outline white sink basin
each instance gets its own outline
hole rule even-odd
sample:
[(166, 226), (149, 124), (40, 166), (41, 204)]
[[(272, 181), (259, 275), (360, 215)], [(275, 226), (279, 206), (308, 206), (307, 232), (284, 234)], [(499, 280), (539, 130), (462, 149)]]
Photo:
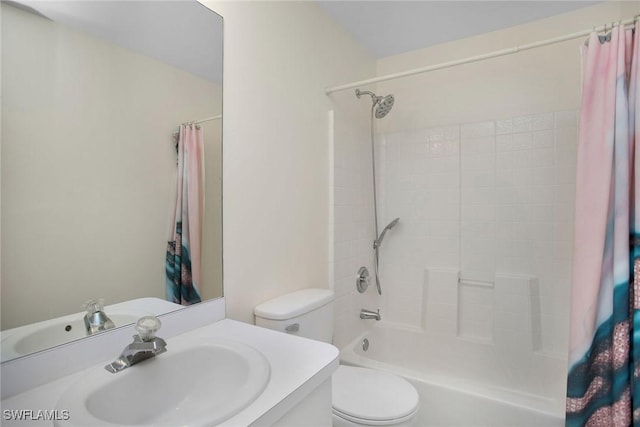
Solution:
[[(83, 319), (76, 319), (73, 321), (67, 322), (59, 321), (45, 326), (21, 337), (16, 341), (15, 346), (16, 351), (21, 354), (25, 354), (51, 347), (73, 340), (87, 336)], [(116, 327), (136, 322), (140, 315), (128, 314), (114, 314), (110, 316)]]
[[(263, 355), (248, 345), (233, 341), (219, 339), (204, 341), (169, 341), (166, 352), (114, 374), (108, 372), (102, 367), (93, 368), (63, 394), (57, 405), (57, 410), (69, 410), (70, 420), (56, 422), (55, 426), (102, 426), (125, 425), (148, 426), (175, 426), (179, 425), (200, 426), (218, 424), (235, 415), (253, 402), (262, 392), (268, 383), (270, 375), (270, 365)], [(119, 349), (114, 352), (114, 359), (119, 353)]]
[[(62, 318), (46, 321), (20, 328), (20, 330), (14, 333), (8, 333), (6, 337), (3, 336), (1, 343), (2, 347), (2, 358), (3, 360), (28, 354), (88, 336), (86, 330), (82, 316), (78, 315), (76, 318), (70, 319), (66, 316)], [(108, 316), (114, 323), (116, 327), (129, 324), (134, 323), (141, 317), (147, 313), (141, 311), (140, 312), (124, 313), (112, 313)]]
[[(76, 340), (87, 336), (84, 320), (84, 312), (76, 313), (19, 327), (2, 331), (0, 335), (0, 361), (5, 361)], [(157, 315), (183, 308), (182, 306), (156, 298), (146, 297), (105, 306), (105, 311), (116, 327), (127, 325), (135, 322), (141, 317), (148, 315)]]

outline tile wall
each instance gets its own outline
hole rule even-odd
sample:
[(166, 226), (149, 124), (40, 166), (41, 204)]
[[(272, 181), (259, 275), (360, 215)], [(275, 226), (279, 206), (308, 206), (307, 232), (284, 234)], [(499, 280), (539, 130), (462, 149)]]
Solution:
[[(573, 201), (577, 136), (577, 111), (558, 111), (483, 122), (383, 134), (377, 136), (377, 164), (381, 228), (395, 217), (402, 219), (386, 238), (381, 253), (381, 274), (384, 294), (381, 302), (385, 320), (419, 328), (432, 327), (456, 332), (459, 336), (491, 342), (508, 327), (509, 312), (516, 312), (525, 304), (535, 308), (530, 340), (539, 352), (561, 355), (566, 354), (573, 224)], [(424, 301), (430, 299), (425, 285), (426, 269), (459, 271), (461, 278), (487, 286), (463, 286), (456, 289), (456, 299), (449, 305), (437, 301), (432, 307)], [(513, 275), (533, 280), (537, 284), (524, 293), (500, 286), (500, 292), (489, 299), (499, 275)], [(447, 310), (456, 310), (456, 316), (447, 315)], [(346, 177), (343, 182), (360, 182)]]

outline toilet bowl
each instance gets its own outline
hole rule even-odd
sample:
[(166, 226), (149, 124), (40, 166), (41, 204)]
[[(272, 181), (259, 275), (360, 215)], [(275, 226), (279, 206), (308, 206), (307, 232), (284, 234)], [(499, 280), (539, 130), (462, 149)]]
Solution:
[(333, 427), (373, 426), (386, 426), (403, 427), (414, 426), (418, 409), (419, 397), (415, 389), (409, 382), (402, 378), (392, 374), (372, 369), (350, 366), (340, 365), (332, 377), (332, 393)]
[[(332, 407), (334, 427), (378, 426), (408, 427), (415, 425), (419, 404), (419, 397), (417, 391), (408, 381), (391, 373), (360, 367), (340, 365), (332, 377)], [(326, 342), (331, 342), (333, 327), (333, 292), (329, 290), (311, 288), (290, 293), (265, 302), (255, 307), (254, 312), (256, 325)]]

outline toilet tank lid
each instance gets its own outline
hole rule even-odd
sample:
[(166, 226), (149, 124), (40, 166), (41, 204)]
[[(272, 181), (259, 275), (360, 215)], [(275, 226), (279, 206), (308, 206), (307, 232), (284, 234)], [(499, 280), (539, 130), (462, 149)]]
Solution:
[(254, 312), (255, 316), (266, 319), (275, 320), (286, 320), (309, 312), (323, 306), (332, 301), (334, 296), (333, 291), (327, 289), (309, 288), (304, 289), (280, 296), (262, 303), (255, 307)]

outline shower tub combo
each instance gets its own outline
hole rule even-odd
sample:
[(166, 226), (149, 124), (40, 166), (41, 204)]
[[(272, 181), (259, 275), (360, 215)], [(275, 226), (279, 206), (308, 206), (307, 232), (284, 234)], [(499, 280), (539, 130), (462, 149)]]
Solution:
[[(420, 324), (403, 325), (390, 322), (379, 322), (341, 350), (341, 363), (390, 372), (405, 378), (417, 389), (420, 399), (417, 426), (559, 427), (564, 425), (564, 405), (566, 370), (566, 355), (545, 352), (541, 342), (541, 303), (539, 278), (533, 275), (497, 272), (491, 277), (474, 280), (466, 279), (461, 269), (450, 269), (431, 266), (424, 269), (424, 283)], [(373, 256), (377, 293), (383, 295), (379, 271), (379, 249), (386, 234), (400, 222), (400, 218), (394, 218), (379, 234), (375, 161), (374, 119), (383, 119), (394, 105), (394, 95), (378, 96), (374, 92), (356, 90), (356, 96), (369, 95), (372, 100), (370, 126), (374, 226)], [(360, 318), (381, 320), (378, 313), (362, 309)], [(359, 286), (364, 279), (359, 277), (358, 292), (364, 292), (368, 286)]]
[(564, 425), (564, 387), (566, 363), (563, 359), (533, 354), (527, 370), (523, 372), (522, 362), (502, 353), (495, 345), (485, 345), (435, 334), (418, 329), (413, 329), (377, 322), (374, 327), (341, 350), (341, 363), (387, 371), (403, 376), (415, 386), (420, 396), (420, 407), (417, 425), (424, 426), (559, 427)]

